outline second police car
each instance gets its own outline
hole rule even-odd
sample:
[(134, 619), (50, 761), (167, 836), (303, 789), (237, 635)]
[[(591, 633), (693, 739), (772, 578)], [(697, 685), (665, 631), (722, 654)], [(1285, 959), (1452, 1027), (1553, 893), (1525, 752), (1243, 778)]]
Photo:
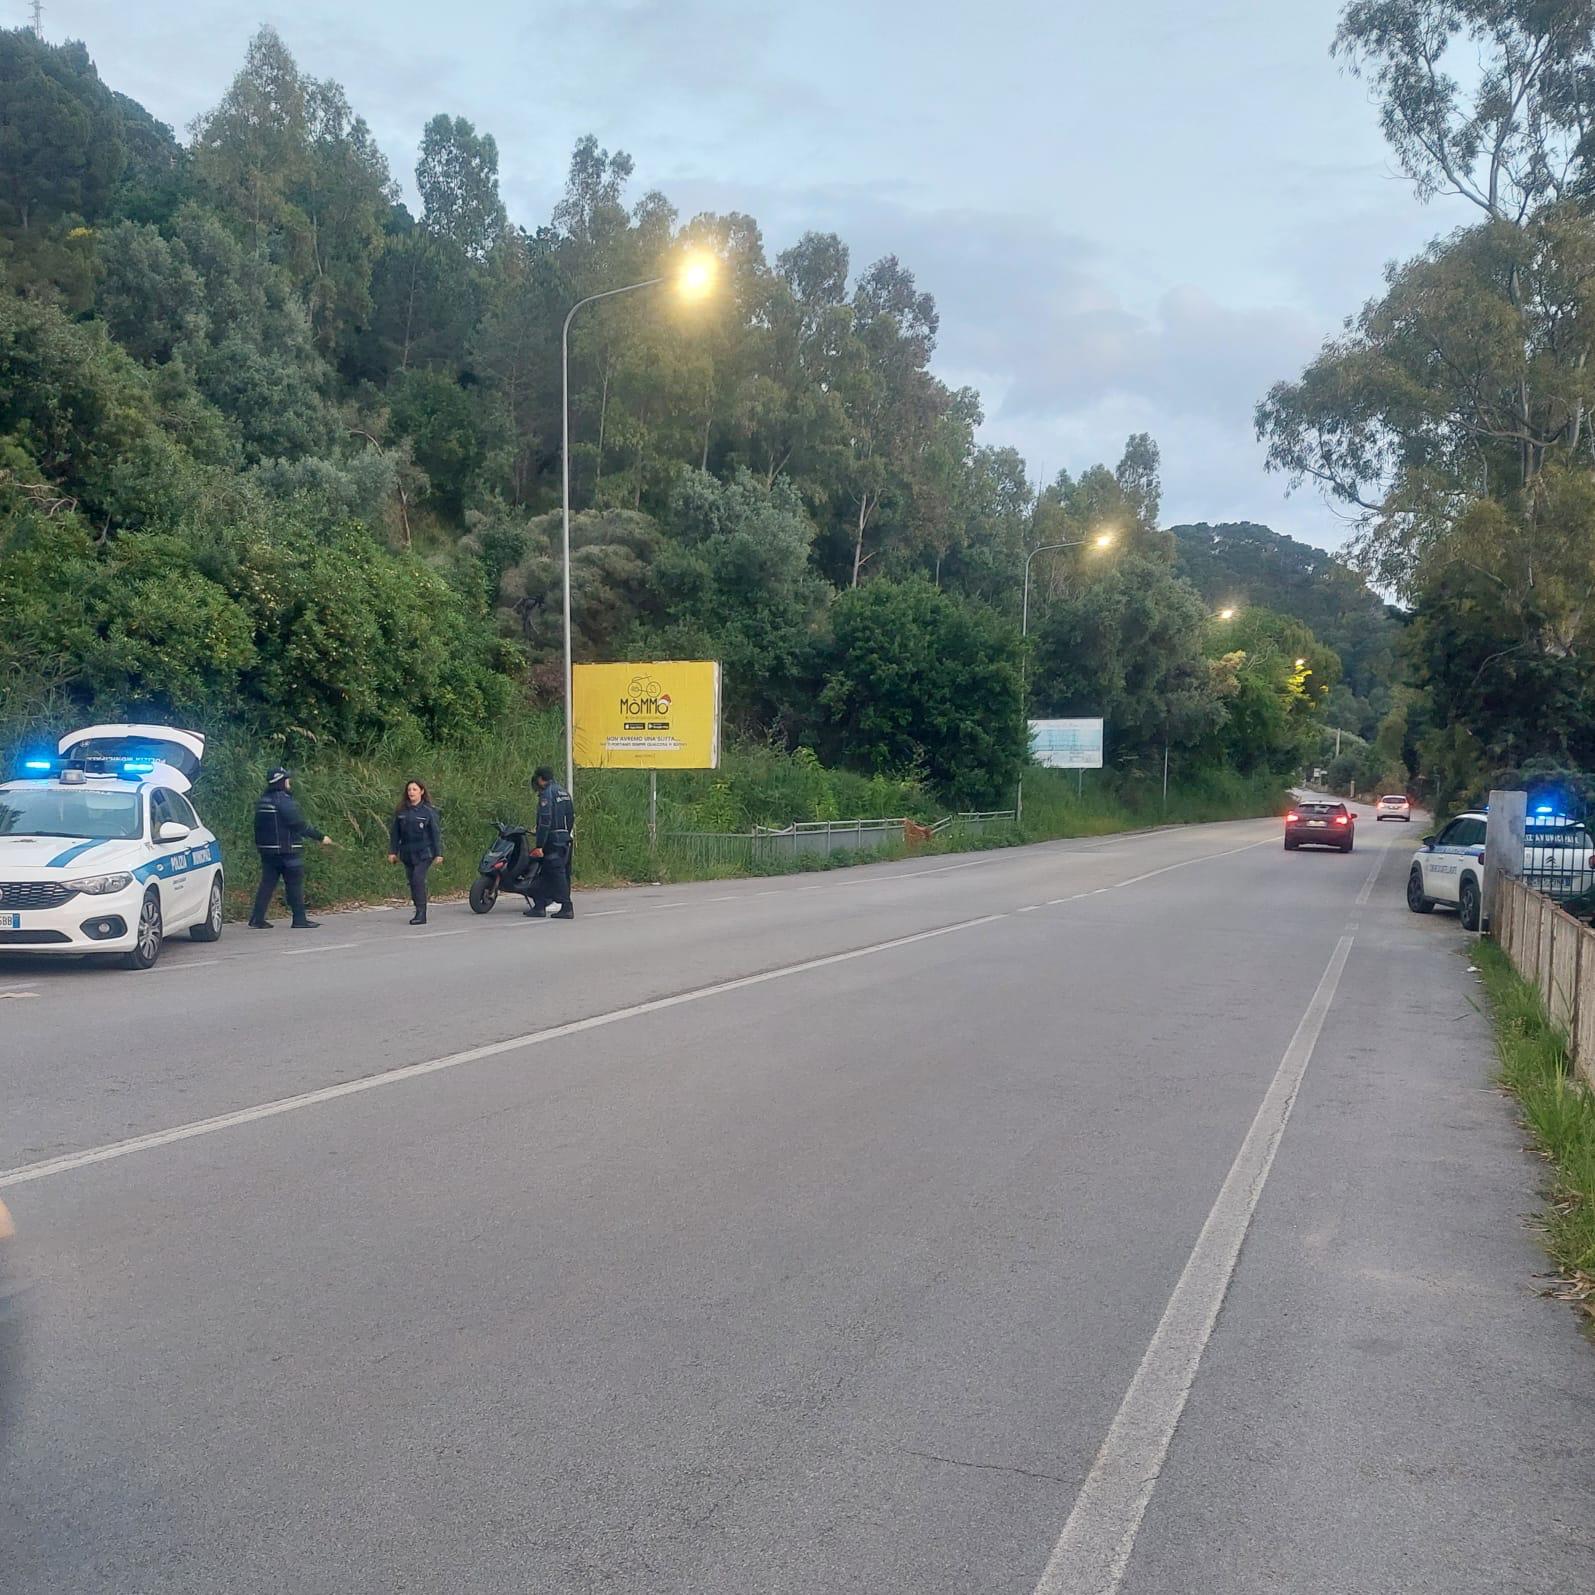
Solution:
[[(1425, 837), (1411, 867), (1406, 894), (1408, 906), (1414, 913), (1430, 913), (1436, 905), (1455, 906), (1464, 928), (1475, 932), (1482, 928), (1484, 864), (1488, 814), (1482, 810), (1457, 815), (1437, 834)], [(1554, 807), (1538, 807), (1527, 816), (1524, 838), (1523, 878), (1525, 882), (1558, 901), (1581, 895), (1595, 887), (1595, 845), (1586, 826), (1557, 812)]]
[(222, 934), (224, 879), (220, 843), (199, 819), (187, 795), (205, 749), (201, 734), (154, 725), (120, 724), (90, 726), (61, 738), (57, 755), (25, 758), (18, 778), (0, 785), (0, 953), (58, 955), (115, 954), (132, 970), (154, 967), (166, 937), (185, 930), (197, 941), (215, 941)]

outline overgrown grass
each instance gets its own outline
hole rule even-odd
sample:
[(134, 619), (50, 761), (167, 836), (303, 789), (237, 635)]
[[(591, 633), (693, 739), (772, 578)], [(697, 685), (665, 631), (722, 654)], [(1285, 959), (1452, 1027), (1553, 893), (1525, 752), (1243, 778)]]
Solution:
[[(529, 779), (537, 764), (562, 764), (561, 719), (556, 711), (522, 715), (483, 743), (467, 748), (388, 743), (362, 755), (328, 748), (294, 761), (295, 790), (311, 820), (338, 842), (336, 849), (314, 851), (307, 876), (311, 902), (322, 905), (402, 899), (403, 871), (386, 863), (388, 821), (406, 779), (422, 779), (443, 815), (447, 857), (433, 873), (433, 890), (440, 895), (465, 891), (493, 835), (494, 819), (527, 822), (534, 812)], [(946, 810), (918, 780), (865, 776), (823, 766), (809, 750), (741, 743), (727, 748), (720, 770), (659, 774), (659, 832), (745, 832), (756, 825), (783, 827), (793, 822), (899, 817), (929, 822)], [(940, 852), (1280, 812), (1285, 797), (1277, 782), (1216, 772), (1172, 787), (1165, 808), (1160, 783), (1131, 781), (1110, 771), (1087, 771), (1083, 783), (1071, 772), (1032, 770), (1026, 776), (1023, 832), (943, 839), (916, 847), (915, 851)], [(646, 772), (580, 771), (577, 879), (585, 886), (744, 873), (748, 866), (716, 865), (666, 844), (656, 857), (648, 845)], [(255, 873), (251, 814), (266, 769), (279, 755), (224, 734), (212, 737), (195, 795), (201, 813), (221, 837), (229, 866), (230, 912), (241, 914)], [(901, 847), (767, 865), (759, 873), (805, 871), (902, 856)], [(6, 727), (12, 748), (53, 743), (52, 726)]]
[(1542, 1225), (1546, 1248), (1569, 1283), (1565, 1294), (1582, 1301), (1585, 1311), (1595, 1320), (1595, 1095), (1573, 1073), (1565, 1036), (1552, 1022), (1537, 991), (1514, 970), (1505, 954), (1493, 942), (1483, 941), (1472, 949), (1490, 1005), (1503, 1083), (1519, 1102), (1523, 1120), (1552, 1171)]
[(1221, 820), (1283, 814), (1288, 797), (1278, 777), (1267, 775), (1248, 777), (1228, 771), (1206, 771), (1171, 785), (1165, 805), (1160, 781), (1127, 779), (1108, 771), (1085, 771), (1083, 782), (1075, 772), (1033, 769), (1025, 777), (1023, 831), (1025, 840), (1103, 834), (1166, 824), (1206, 823)]
[[(387, 744), (363, 756), (325, 749), (295, 766), (295, 791), (309, 817), (340, 845), (313, 853), (308, 878), (311, 900), (319, 904), (373, 901), (404, 896), (403, 872), (386, 862), (388, 821), (405, 780), (423, 780), (443, 817), (447, 855), (432, 877), (434, 893), (464, 892), (493, 836), (493, 820), (530, 822), (534, 811), (529, 778), (539, 763), (562, 764), (561, 721), (556, 713), (526, 715), (483, 744), (468, 749)], [(744, 745), (728, 750), (719, 771), (660, 772), (659, 831), (745, 831), (752, 826), (853, 817), (929, 816), (936, 807), (918, 783), (874, 778), (822, 767), (810, 752)], [(650, 851), (647, 822), (648, 774), (636, 771), (579, 771), (578, 879), (589, 886), (719, 873), (690, 867), (666, 849), (657, 860)], [(197, 785), (196, 801), (231, 860), (232, 909), (240, 909), (253, 868), (252, 813), (269, 755), (225, 741), (211, 745)]]

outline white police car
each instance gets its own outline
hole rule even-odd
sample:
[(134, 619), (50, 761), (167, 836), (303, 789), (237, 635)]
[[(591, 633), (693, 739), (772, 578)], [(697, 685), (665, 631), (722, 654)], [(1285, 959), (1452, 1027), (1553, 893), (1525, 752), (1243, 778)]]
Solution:
[(223, 922), (223, 870), (219, 841), (200, 821), (187, 795), (204, 753), (203, 735), (160, 726), (123, 724), (90, 726), (61, 738), (57, 756), (24, 758), (18, 778), (0, 785), (0, 954), (118, 954), (129, 969), (151, 969), (166, 937), (183, 929), (200, 942), (219, 939)]
[[(1408, 906), (1415, 913), (1430, 913), (1437, 904), (1455, 905), (1465, 930), (1481, 930), (1487, 813), (1483, 810), (1456, 815), (1439, 833), (1425, 837), (1410, 870), (1406, 894)], [(1558, 901), (1590, 891), (1595, 885), (1595, 844), (1586, 826), (1557, 812), (1553, 807), (1539, 806), (1527, 816), (1524, 839), (1523, 880)]]

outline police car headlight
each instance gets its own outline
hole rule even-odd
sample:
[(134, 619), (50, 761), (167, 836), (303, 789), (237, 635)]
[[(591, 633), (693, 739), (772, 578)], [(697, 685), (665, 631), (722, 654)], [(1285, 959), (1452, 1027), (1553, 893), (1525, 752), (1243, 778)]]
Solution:
[(63, 883), (66, 889), (80, 893), (95, 895), (111, 894), (122, 891), (131, 885), (133, 878), (130, 873), (118, 873), (81, 878), (67, 881)]

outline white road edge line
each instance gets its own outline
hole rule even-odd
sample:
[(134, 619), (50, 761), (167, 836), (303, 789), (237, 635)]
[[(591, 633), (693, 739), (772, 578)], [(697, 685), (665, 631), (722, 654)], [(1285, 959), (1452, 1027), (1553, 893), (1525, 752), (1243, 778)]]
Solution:
[(316, 1090), (0, 1172), (0, 1188), (23, 1184), (254, 1122), (583, 1033), (642, 1016), (990, 924), (1009, 916), (994, 913), (686, 991)]
[(299, 956), (357, 947), (363, 944), (356, 942), (334, 943), (320, 943), (309, 947), (281, 950), (278, 956)]
[(1257, 1112), (1037, 1585), (1033, 1595), (1116, 1595), (1124, 1578), (1139, 1530), (1224, 1301), (1243, 1244), (1355, 939), (1342, 935)]

